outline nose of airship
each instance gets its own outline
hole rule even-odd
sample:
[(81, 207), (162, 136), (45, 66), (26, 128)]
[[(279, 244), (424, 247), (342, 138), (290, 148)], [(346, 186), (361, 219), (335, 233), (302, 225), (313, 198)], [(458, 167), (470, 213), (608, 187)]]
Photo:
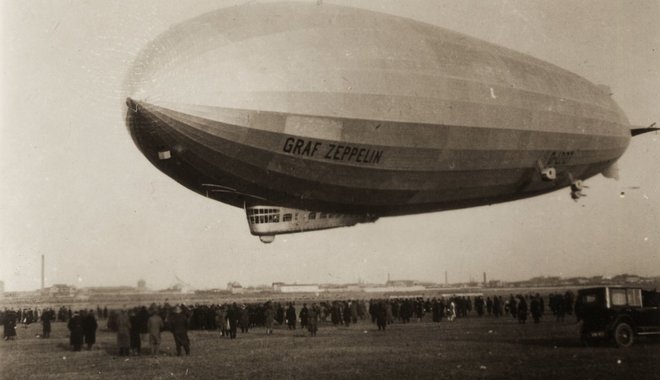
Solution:
[(126, 112), (126, 125), (129, 132), (133, 140), (138, 147), (140, 147), (139, 141), (140, 137), (138, 134), (138, 111), (139, 113), (138, 103), (129, 97), (126, 97), (126, 104), (127, 107)]
[(142, 153), (149, 159), (154, 159), (158, 153), (159, 149), (164, 143), (157, 132), (158, 126), (157, 118), (142, 104), (129, 97), (126, 100), (126, 126), (135, 144)]
[(155, 165), (160, 168), (172, 160), (175, 151), (180, 153), (184, 150), (179, 143), (172, 138), (171, 124), (166, 121), (166, 117), (159, 110), (160, 108), (149, 103), (135, 100), (129, 97), (126, 100), (126, 125), (131, 136), (135, 144), (142, 153)]
[(126, 100), (126, 104), (129, 110), (136, 110), (137, 106), (137, 104), (134, 100), (129, 97), (127, 97)]

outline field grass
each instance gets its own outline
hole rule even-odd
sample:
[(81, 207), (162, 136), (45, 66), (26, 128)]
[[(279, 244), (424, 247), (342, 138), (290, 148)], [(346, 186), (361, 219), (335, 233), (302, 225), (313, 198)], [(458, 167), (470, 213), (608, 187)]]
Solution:
[(143, 356), (118, 357), (114, 334), (101, 329), (97, 335), (97, 345), (90, 351), (70, 352), (65, 323), (54, 323), (51, 339), (39, 339), (40, 325), (36, 324), (18, 328), (18, 340), (0, 342), (0, 379), (165, 379), (178, 378), (203, 379), (226, 378), (273, 379), (306, 378), (443, 378), (466, 379), (478, 378), (507, 379), (605, 379), (620, 378), (637, 379), (660, 378), (660, 342), (640, 339), (629, 349), (619, 349), (609, 345), (586, 347), (578, 340), (578, 326), (572, 320), (561, 323), (545, 320), (540, 324), (519, 325), (511, 318), (481, 318), (474, 317), (448, 322), (434, 323), (427, 321), (389, 325), (387, 332), (380, 332), (371, 323), (364, 321), (346, 328), (322, 324), (317, 337), (310, 337), (301, 330), (276, 329), (273, 335), (267, 336), (263, 329), (254, 329), (232, 341), (221, 337), (214, 331), (190, 331), (192, 350), (191, 356), (176, 357), (172, 336), (167, 331), (163, 335), (162, 355), (153, 358), (143, 342)]

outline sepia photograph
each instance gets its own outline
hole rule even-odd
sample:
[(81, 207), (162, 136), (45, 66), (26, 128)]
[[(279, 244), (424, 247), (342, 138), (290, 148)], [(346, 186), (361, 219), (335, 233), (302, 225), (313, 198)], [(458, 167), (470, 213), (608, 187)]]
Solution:
[(660, 119), (660, 0), (138, 0), (4, 0), (0, 2), (0, 312), (0, 379), (264, 379), (599, 379), (660, 379)]

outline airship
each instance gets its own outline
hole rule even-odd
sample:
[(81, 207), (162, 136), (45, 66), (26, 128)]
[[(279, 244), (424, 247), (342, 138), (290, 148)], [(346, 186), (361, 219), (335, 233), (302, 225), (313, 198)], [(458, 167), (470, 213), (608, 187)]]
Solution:
[(632, 136), (659, 128), (634, 128), (607, 89), (551, 63), (427, 23), (374, 11), (327, 4), (277, 3), (251, 4), (217, 10), (175, 25), (144, 46), (126, 75), (126, 125), (136, 146), (155, 167), (193, 192), (229, 205), (244, 208), (250, 232), (268, 244), (278, 235), (371, 223), (380, 218), (472, 207), (527, 198), (569, 187), (573, 200), (583, 195), (583, 181), (600, 173), (611, 177)]

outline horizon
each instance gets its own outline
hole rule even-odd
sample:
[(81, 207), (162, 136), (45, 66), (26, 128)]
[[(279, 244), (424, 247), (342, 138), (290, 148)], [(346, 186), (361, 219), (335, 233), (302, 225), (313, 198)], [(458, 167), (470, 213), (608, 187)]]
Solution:
[[(190, 287), (191, 290), (199, 291), (218, 290), (223, 290), (227, 288), (229, 284), (234, 284), (238, 283), (242, 288), (250, 289), (271, 288), (274, 284), (297, 285), (352, 285), (356, 284), (361, 285), (386, 285), (390, 282), (412, 281), (417, 284), (428, 284), (452, 286), (464, 285), (469, 284), (483, 285), (484, 281), (478, 281), (473, 279), (466, 281), (452, 282), (436, 281), (428, 280), (428, 281), (411, 278), (388, 279), (383, 282), (363, 281), (362, 280), (347, 282), (308, 282), (302, 283), (282, 281), (274, 281), (270, 283), (252, 284), (244, 284), (237, 281), (230, 280), (219, 286), (214, 286), (203, 288)], [(520, 280), (487, 279), (486, 284), (497, 282), (504, 284), (513, 284), (529, 282), (541, 279), (557, 279), (561, 281), (580, 279), (594, 279), (599, 277), (603, 280), (611, 280), (618, 277), (640, 277), (641, 279), (652, 280), (660, 279), (660, 273), (648, 276), (644, 276), (633, 273), (619, 273), (612, 275), (595, 275), (589, 276), (581, 275), (566, 277), (554, 275), (535, 276)], [(44, 289), (48, 289), (55, 286), (69, 286), (79, 290), (90, 289), (99, 289), (128, 288), (135, 289), (139, 288), (139, 283), (145, 280), (137, 278), (132, 285), (127, 284), (111, 285), (93, 285), (77, 286), (73, 283), (68, 283), (64, 282), (60, 283), (45, 284)], [(145, 282), (145, 290), (155, 291), (159, 291), (175, 289), (178, 286), (190, 286), (184, 282), (179, 282), (164, 288), (150, 287), (148, 282)], [(38, 292), (41, 288), (22, 290), (8, 290), (5, 283), (4, 293)]]

